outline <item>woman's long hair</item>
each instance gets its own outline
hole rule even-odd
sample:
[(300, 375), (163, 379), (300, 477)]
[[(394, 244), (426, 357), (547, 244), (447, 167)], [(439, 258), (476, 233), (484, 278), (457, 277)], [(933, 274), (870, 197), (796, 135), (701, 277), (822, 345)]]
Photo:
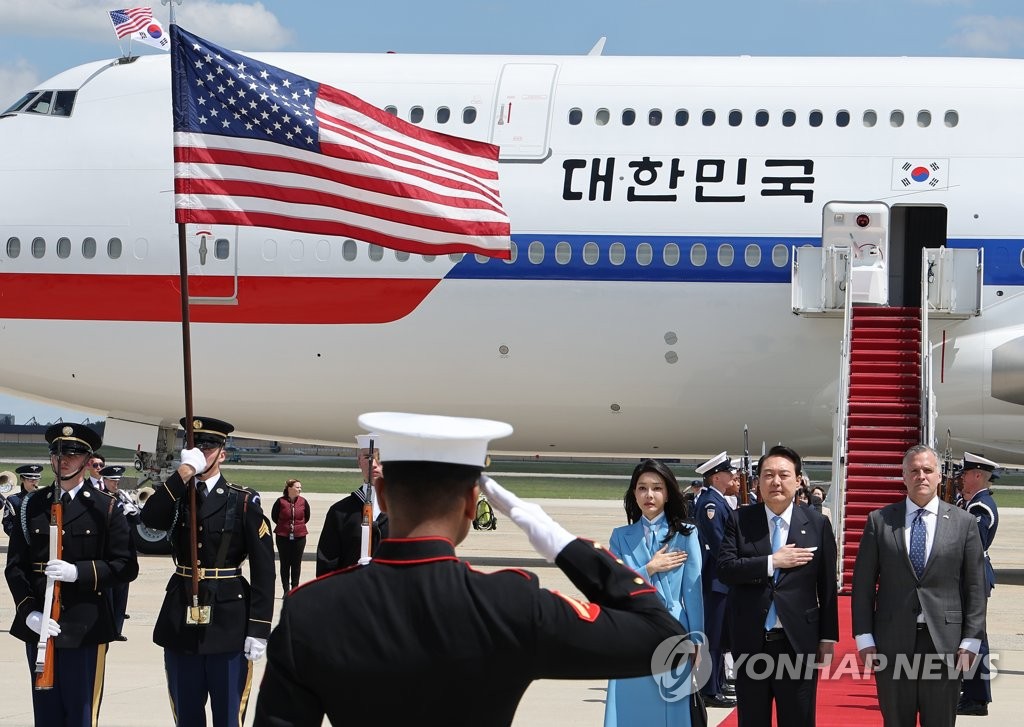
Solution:
[[(286, 499), (291, 499), (288, 496), (288, 490), (295, 484), (300, 482), (300, 480), (294, 479), (288, 479), (283, 489), (283, 497)], [(300, 496), (296, 495), (296, 502)]]
[(645, 473), (653, 473), (658, 475), (664, 480), (666, 491), (666, 502), (664, 510), (668, 527), (668, 532), (662, 543), (668, 542), (676, 532), (689, 535), (695, 526), (688, 521), (686, 506), (675, 475), (669, 467), (659, 460), (645, 459), (637, 465), (633, 472), (623, 500), (628, 523), (632, 524), (640, 520), (642, 513), (636, 499), (635, 491), (639, 478)]

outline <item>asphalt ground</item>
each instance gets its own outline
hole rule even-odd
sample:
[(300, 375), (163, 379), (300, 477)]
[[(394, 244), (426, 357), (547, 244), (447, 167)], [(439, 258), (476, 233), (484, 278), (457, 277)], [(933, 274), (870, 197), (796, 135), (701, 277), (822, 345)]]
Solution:
[[(106, 679), (100, 722), (104, 726), (147, 727), (173, 725), (162, 665), (162, 652), (151, 640), (152, 630), (172, 566), (169, 556), (140, 556), (140, 576), (131, 586), (128, 611), (131, 617), (124, 625), (128, 642), (112, 644), (107, 658)], [(997, 570), (998, 585), (989, 603), (988, 624), (992, 651), (998, 655), (999, 674), (993, 681), (994, 700), (988, 718), (960, 717), (961, 724), (1018, 725), (1024, 710), (1024, 509), (1002, 509), (999, 533), (990, 553)], [(536, 681), (525, 694), (514, 723), (518, 727), (589, 727), (603, 724), (605, 681)], [(458, 550), (463, 559), (484, 570), (516, 566), (536, 571), (544, 586), (581, 597), (565, 576), (534, 553), (525, 536), (508, 520), (500, 517), (496, 531), (472, 532)], [(22, 642), (4, 634), (0, 638), (0, 679), (3, 685), (0, 702), (0, 724), (9, 727), (26, 727), (32, 724), (30, 678)], [(537, 500), (557, 520), (575, 534), (606, 542), (613, 528), (625, 522), (621, 504), (615, 501)], [(333, 495), (308, 495), (314, 515), (303, 568), (303, 578), (312, 578), (315, 571), (315, 544), (327, 509), (337, 498)], [(252, 725), (256, 696), (265, 661), (256, 662), (254, 693), (245, 724)], [(0, 601), (0, 623), (6, 631), (14, 609), (9, 596)], [(729, 710), (709, 709), (710, 724), (719, 724)], [(473, 694), (465, 697), (474, 709), (486, 715), (486, 705), (473, 703)]]

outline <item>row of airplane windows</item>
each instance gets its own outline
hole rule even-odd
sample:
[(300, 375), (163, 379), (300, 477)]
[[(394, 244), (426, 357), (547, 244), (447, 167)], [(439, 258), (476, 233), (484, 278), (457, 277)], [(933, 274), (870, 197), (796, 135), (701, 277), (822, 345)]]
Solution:
[[(908, 123), (908, 115), (913, 117), (913, 113), (906, 113), (901, 109), (889, 111), (888, 122), (892, 128), (899, 128)], [(873, 109), (865, 109), (861, 115), (861, 123), (865, 128), (875, 127), (884, 115)], [(709, 127), (718, 124), (719, 114), (715, 109), (705, 109), (699, 114), (700, 126)], [(638, 113), (634, 108), (624, 108), (619, 116), (620, 125), (628, 127), (638, 123)], [(744, 112), (736, 108), (723, 115), (730, 127), (740, 127), (744, 122)], [(612, 112), (606, 108), (597, 108), (594, 113), (594, 125), (605, 126), (612, 122)], [(807, 113), (807, 125), (813, 128), (821, 127), (825, 122), (825, 114), (820, 110), (812, 110)], [(834, 121), (836, 127), (845, 128), (851, 124), (852, 116), (850, 111), (841, 109), (835, 112)], [(927, 128), (933, 124), (933, 113), (923, 109), (916, 112), (916, 125), (921, 128)], [(783, 127), (794, 127), (798, 122), (798, 113), (788, 108), (779, 115)], [(660, 126), (665, 119), (662, 109), (654, 108), (647, 111), (647, 122), (649, 126)], [(771, 121), (771, 113), (761, 108), (753, 114), (754, 125), (765, 128)], [(691, 115), (688, 109), (677, 109), (674, 114), (675, 126), (682, 127), (690, 124)], [(954, 110), (947, 110), (942, 117), (945, 127), (953, 128), (959, 125), (959, 113)], [(568, 115), (568, 124), (575, 126), (582, 124), (585, 115), (581, 108), (572, 108)]]

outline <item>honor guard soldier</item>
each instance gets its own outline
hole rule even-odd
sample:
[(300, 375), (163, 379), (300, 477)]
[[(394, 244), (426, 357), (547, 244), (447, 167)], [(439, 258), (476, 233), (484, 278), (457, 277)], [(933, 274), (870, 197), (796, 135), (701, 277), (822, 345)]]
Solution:
[[(101, 486), (103, 490), (115, 498), (116, 505), (124, 515), (128, 523), (130, 531), (134, 532), (138, 519), (139, 509), (118, 486), (125, 471), (125, 467), (116, 465), (102, 467), (100, 473), (102, 480)], [(129, 583), (114, 585), (108, 592), (118, 636), (116, 640), (125, 642), (126, 638), (123, 634), (123, 624), (127, 616), (126, 612), (129, 590)], [(134, 552), (134, 540), (132, 546)]]
[(5, 575), (18, 611), (9, 633), (24, 641), (33, 682), (33, 710), (36, 727), (95, 726), (101, 704), (107, 646), (117, 635), (105, 593), (112, 587), (136, 579), (139, 566), (130, 542), (128, 524), (111, 496), (95, 490), (83, 480), (87, 459), (102, 443), (100, 436), (86, 425), (62, 423), (49, 427), (44, 434), (49, 445), (51, 465), (56, 477), (53, 486), (26, 491), (11, 535)]
[[(353, 566), (299, 586), (286, 595), (279, 622), (272, 636), (254, 724), (258, 727), (321, 725), (325, 714), (332, 724), (443, 725), (447, 727), (511, 725), (521, 695), (534, 679), (651, 676), (653, 653), (664, 640), (681, 643), (682, 627), (662, 605), (654, 587), (596, 543), (575, 538), (535, 505), (523, 501), (481, 474), (489, 440), (511, 434), (512, 428), (502, 422), (387, 412), (362, 415), (359, 424), (379, 434), (384, 461), (383, 476), (376, 484), (382, 507), (390, 516), (390, 532), (368, 564)], [(538, 553), (557, 565), (591, 602), (587, 603), (540, 588), (536, 575), (519, 569), (483, 574), (457, 558), (454, 547), (468, 535), (481, 487), (494, 507), (522, 528)], [(367, 696), (380, 693), (382, 683), (401, 695), (383, 701)]]
[[(140, 517), (148, 527), (169, 531), (175, 565), (154, 630), (154, 642), (163, 647), (169, 694), (176, 724), (185, 726), (206, 725), (205, 706), (209, 696), (215, 727), (242, 724), (251, 687), (252, 662), (263, 656), (272, 621), (275, 577), (272, 538), (256, 492), (228, 482), (220, 472), (226, 440), (233, 428), (229, 423), (206, 417), (193, 418), (194, 448), (181, 450), (182, 464), (148, 499)], [(242, 562), (248, 557), (250, 582), (242, 576)], [(189, 492), (187, 482), (196, 476), (196, 493)], [(194, 494), (197, 511), (189, 509)]]
[[(962, 467), (963, 494), (964, 509), (976, 519), (983, 548), (986, 583), (986, 595), (990, 596), (995, 584), (995, 575), (989, 554), (998, 526), (998, 509), (989, 488), (992, 481), (998, 478), (997, 463), (975, 454), (965, 452)], [(963, 715), (986, 716), (988, 712), (988, 705), (992, 700), (988, 660), (989, 648), (986, 634), (982, 641), (979, 653), (980, 663), (972, 675), (964, 677), (957, 713)]]
[(705, 486), (697, 499), (695, 518), (704, 551), (702, 570), (702, 588), (704, 601), (705, 629), (711, 666), (711, 676), (701, 691), (707, 705), (717, 707), (733, 707), (736, 701), (723, 694), (726, 688), (723, 634), (725, 609), (729, 588), (718, 579), (717, 564), (720, 548), (733, 507), (727, 498), (738, 495), (737, 480), (728, 452), (722, 452), (696, 468), (696, 473), (702, 475)]
[[(363, 484), (348, 496), (337, 502), (328, 510), (318, 542), (316, 576), (321, 576), (333, 571), (354, 565), (361, 557), (361, 529), (363, 508), (371, 493), (372, 485), (381, 474), (379, 451), (376, 447), (375, 434), (360, 434), (356, 436), (358, 449), (358, 464), (364, 480)], [(372, 498), (373, 511), (371, 531), (371, 552), (379, 545), (380, 541), (388, 536), (388, 515), (381, 511), (378, 500)], [(375, 452), (370, 451), (371, 442), (375, 447)]]
[(4, 507), (2, 524), (4, 532), (9, 536), (18, 523), (20, 506), (27, 494), (35, 490), (41, 478), (43, 465), (23, 465), (16, 468), (15, 473), (18, 477), (19, 491), (7, 497)]

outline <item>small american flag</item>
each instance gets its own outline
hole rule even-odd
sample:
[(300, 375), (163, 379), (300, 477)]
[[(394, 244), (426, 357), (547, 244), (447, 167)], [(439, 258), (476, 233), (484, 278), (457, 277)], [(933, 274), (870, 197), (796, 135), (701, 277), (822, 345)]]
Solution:
[(181, 223), (245, 225), (343, 237), (417, 254), (473, 253), (506, 259), (510, 257), (510, 222), (499, 201), (497, 145), (445, 135), (402, 121), (348, 93), (229, 51), (172, 25), (172, 46), (176, 222)]
[(152, 8), (148, 7), (138, 7), (132, 8), (109, 11), (109, 14), (114, 27), (115, 32), (118, 38), (122, 38), (142, 29), (146, 27), (152, 20)]

